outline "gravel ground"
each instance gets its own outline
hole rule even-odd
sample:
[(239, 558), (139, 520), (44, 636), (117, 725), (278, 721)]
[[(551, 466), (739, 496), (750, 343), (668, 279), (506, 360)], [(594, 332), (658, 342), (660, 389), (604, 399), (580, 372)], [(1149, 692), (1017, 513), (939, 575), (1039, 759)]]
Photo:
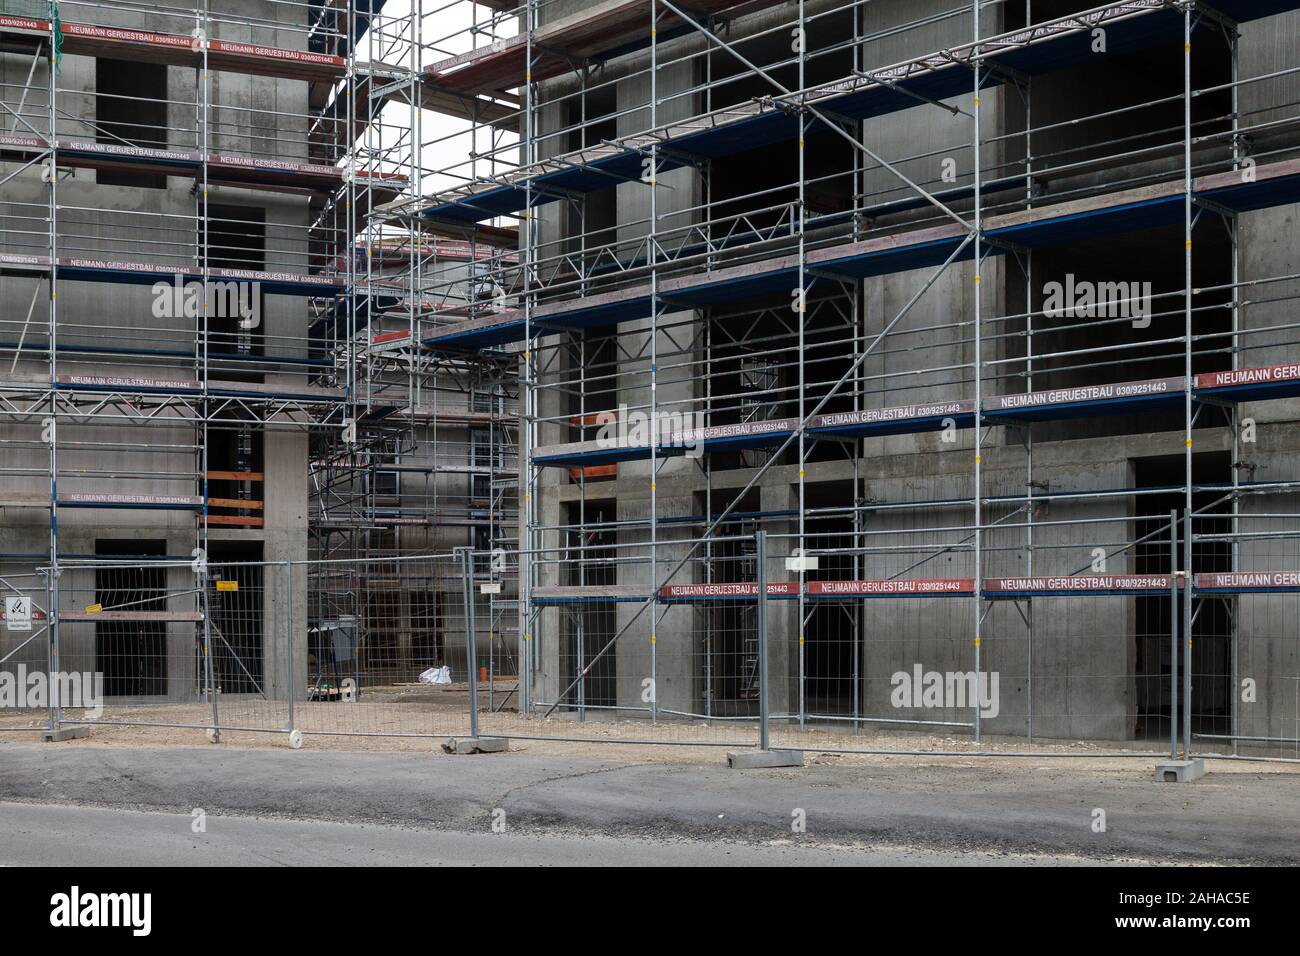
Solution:
[[(481, 701), (481, 734), (511, 737), (513, 747), (526, 753), (602, 757), (614, 750), (625, 759), (669, 763), (705, 759), (720, 749), (753, 746), (758, 738), (757, 723), (740, 721), (711, 724), (671, 719), (652, 724), (642, 719), (576, 721), (570, 717), (522, 716), (510, 709), (490, 712), (485, 691)], [(311, 750), (425, 753), (448, 737), (469, 736), (467, 687), (402, 684), (368, 688), (358, 702), (298, 702), (294, 708), (294, 725), (307, 735), (306, 747)], [(831, 752), (862, 750), (983, 755), (974, 760), (1005, 759), (1012, 765), (1026, 758), (989, 758), (996, 751), (1086, 758), (1114, 767), (1155, 758), (1140, 755), (1155, 748), (1141, 742), (1040, 741), (1030, 745), (1021, 738), (986, 737), (980, 745), (967, 736), (866, 728), (856, 735), (836, 726), (795, 730), (773, 725), (772, 746), (827, 754), (826, 759), (863, 760), (863, 755), (830, 756)], [(211, 720), (210, 703), (110, 706), (92, 732), (95, 745), (162, 747), (203, 743), (203, 726)], [(223, 744), (253, 748), (284, 748), (289, 717), (287, 704), (228, 697), (219, 701)], [(0, 715), (0, 731), (32, 726), (31, 717), (8, 712)], [(1300, 771), (1285, 764), (1243, 765), (1280, 773)], [(507, 695), (512, 683), (500, 682), (494, 702), (514, 704)], [(11, 739), (38, 739), (34, 733), (0, 733), (0, 745)], [(128, 725), (124, 721), (185, 725), (180, 727)], [(631, 746), (621, 741), (662, 741), (657, 746)], [(1224, 772), (1234, 765), (1223, 761), (1215, 766)], [(1112, 758), (1108, 754), (1135, 754)]]

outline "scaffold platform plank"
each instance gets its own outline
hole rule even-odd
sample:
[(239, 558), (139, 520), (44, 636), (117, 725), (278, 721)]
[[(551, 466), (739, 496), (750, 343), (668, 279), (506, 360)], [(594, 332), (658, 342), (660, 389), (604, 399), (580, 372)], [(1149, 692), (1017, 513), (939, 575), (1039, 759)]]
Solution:
[[(229, 40), (211, 39), (201, 42), (192, 36), (75, 22), (62, 21), (62, 53), (67, 54), (199, 68), (203, 65), (203, 52), (206, 45), (208, 67), (213, 70), (285, 79), (312, 81), (332, 81), (342, 79), (346, 73), (346, 61), (343, 57), (319, 52), (299, 51)], [(0, 15), (0, 33), (44, 39), (52, 33), (50, 20)]]
[[(1182, 41), (1183, 15), (1173, 0), (1135, 0), (1081, 15), (1032, 26), (817, 87), (793, 97), (757, 99), (623, 140), (623, 148), (607, 145), (582, 149), (511, 173), (505, 182), (470, 184), (433, 197), (423, 215), (442, 221), (476, 222), (522, 211), (528, 204), (539, 205), (610, 186), (617, 179), (638, 179), (645, 148), (668, 144), (659, 161), (660, 172), (682, 167), (691, 159), (714, 159), (797, 138), (801, 127), (787, 100), (820, 108), (838, 117), (861, 120), (970, 94), (972, 62), (983, 63), (985, 87), (1000, 85), (1013, 75), (1037, 76), (1068, 69), (1094, 60), (1093, 31), (1100, 26), (1106, 30), (1108, 56), (1132, 53)], [(1240, 22), (1299, 8), (1300, 0), (1280, 0), (1266, 4), (1229, 3)], [(1197, 32), (1220, 29), (1213, 21), (1197, 19)], [(445, 72), (438, 82), (451, 84), (459, 73)], [(478, 54), (480, 61), (507, 55), (503, 52)], [(809, 134), (817, 133), (822, 124), (815, 122)]]
[[(52, 262), (49, 256), (0, 253), (0, 274), (44, 276), (56, 267), (59, 279), (129, 284), (153, 284), (163, 280), (202, 281), (204, 272), (200, 267), (77, 257), (59, 257)], [(345, 279), (339, 276), (298, 274), (285, 272), (223, 268), (209, 268), (208, 273), (210, 281), (229, 281), (258, 283), (266, 293), (292, 296), (331, 297), (345, 287)]]
[[(534, 82), (557, 77), (573, 70), (578, 62), (596, 63), (649, 45), (651, 0), (602, 0), (537, 27), (533, 32), (531, 77)], [(523, 86), (528, 68), (528, 34), (519, 33), (431, 64), (424, 73), (430, 83), (447, 90), (463, 93), (489, 93)], [(782, 0), (691, 0), (690, 11), (701, 19), (724, 14), (729, 9), (743, 7), (747, 13), (778, 5)], [(665, 8), (659, 7), (658, 43), (688, 32), (691, 28)]]
[[(1181, 589), (1185, 580), (1165, 574), (1102, 574), (984, 578), (979, 594), (984, 600), (1015, 600), (1038, 597), (1121, 597), (1171, 593), (1174, 580)], [(801, 591), (806, 598), (823, 600), (971, 598), (976, 595), (974, 578), (918, 579), (889, 578), (860, 580), (808, 580)], [(1300, 571), (1238, 571), (1194, 574), (1193, 592), (1232, 594), (1261, 593), (1300, 593)], [(556, 604), (647, 601), (651, 595), (640, 586), (607, 585), (603, 586), (549, 586), (534, 588), (530, 595), (533, 604)], [(755, 601), (759, 592), (754, 581), (665, 585), (659, 590), (656, 603), (719, 602)], [(796, 582), (768, 582), (768, 599), (789, 600), (800, 597), (800, 584)]]
[(133, 376), (70, 374), (60, 374), (54, 386), (61, 391), (78, 392), (192, 396), (205, 394), (218, 397), (259, 398), (328, 404), (346, 401), (346, 391), (342, 389), (247, 382), (234, 382), (211, 379), (204, 383), (196, 380), (182, 379), (155, 379)]
[[(1041, 248), (1175, 224), (1183, 220), (1183, 189), (1181, 179), (995, 216), (985, 221), (990, 254), (1002, 254), (1006, 247)], [(805, 257), (805, 266), (829, 276), (856, 279), (940, 265), (957, 250), (968, 232), (958, 223), (947, 223), (810, 250)], [(683, 308), (704, 307), (786, 293), (798, 279), (799, 256), (786, 253), (750, 263), (666, 278), (658, 284), (659, 297)], [(559, 334), (564, 331), (608, 326), (649, 318), (652, 302), (649, 284), (541, 304), (533, 310), (530, 327), (535, 336)], [(1249, 179), (1234, 169), (1195, 178), (1194, 195), (1240, 213), (1300, 201), (1300, 161), (1290, 160), (1256, 167)], [(436, 349), (475, 350), (523, 340), (527, 328), (522, 310), (510, 310), (490, 316), (445, 325), (423, 339), (425, 346)], [(969, 247), (957, 259), (969, 259), (973, 253)]]
[[(1181, 406), (1185, 399), (1185, 379), (1178, 377), (1093, 385), (1084, 385), (984, 397), (980, 419), (987, 423), (1060, 420), (1158, 410)], [(968, 399), (816, 415), (809, 420), (804, 432), (815, 438), (871, 437), (932, 431), (946, 427), (972, 428), (976, 421), (974, 403)], [(709, 454), (730, 450), (769, 447), (785, 442), (799, 425), (799, 419), (785, 418), (669, 431), (659, 435), (655, 448), (656, 457), (679, 456), (693, 449)], [(1204, 395), (1229, 402), (1300, 396), (1300, 362), (1199, 375), (1195, 382), (1210, 384)], [(566, 467), (643, 459), (650, 455), (649, 436), (634, 433), (619, 434), (616, 427), (609, 437), (536, 448), (531, 457), (535, 465)], [(1202, 394), (1197, 384), (1193, 386), (1194, 399)]]
[[(16, 161), (27, 161), (53, 150), (56, 162), (62, 166), (97, 170), (124, 169), (175, 176), (202, 177), (206, 157), (201, 151), (168, 149), (100, 142), (84, 139), (44, 139), (31, 135), (0, 133), (0, 158)], [(331, 192), (341, 187), (346, 180), (346, 170), (337, 166), (299, 161), (263, 158), (223, 152), (213, 152), (206, 155), (208, 182), (264, 190), (304, 190)], [(374, 186), (382, 201), (393, 199), (408, 180), (401, 174), (357, 169), (356, 178), (361, 184)]]

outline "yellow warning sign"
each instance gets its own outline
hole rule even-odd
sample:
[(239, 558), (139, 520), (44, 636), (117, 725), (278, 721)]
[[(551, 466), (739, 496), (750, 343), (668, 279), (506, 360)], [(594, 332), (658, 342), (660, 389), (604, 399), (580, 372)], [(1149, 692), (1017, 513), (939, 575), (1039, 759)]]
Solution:
[(230, 580), (218, 580), (216, 583), (217, 592), (238, 592), (238, 582)]

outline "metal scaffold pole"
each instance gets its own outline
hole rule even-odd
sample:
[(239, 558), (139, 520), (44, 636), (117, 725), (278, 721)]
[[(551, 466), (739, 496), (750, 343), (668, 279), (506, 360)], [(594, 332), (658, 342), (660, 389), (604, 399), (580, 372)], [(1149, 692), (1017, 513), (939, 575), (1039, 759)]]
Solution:
[[(649, 217), (646, 254), (650, 268), (649, 365), (650, 395), (649, 476), (649, 513), (650, 581), (654, 584), (658, 579), (659, 554), (658, 529), (659, 402), (658, 391), (659, 286), (657, 249), (659, 173), (658, 144), (652, 144), (648, 155)], [(649, 102), (650, 128), (658, 126), (658, 0), (650, 0), (649, 46), (651, 63)], [(650, 608), (649, 628), (650, 660), (650, 712), (652, 722), (658, 719), (658, 643), (657, 632), (660, 610), (657, 600)]]
[(759, 748), (763, 751), (770, 750), (770, 700), (771, 684), (768, 615), (767, 534), (762, 529), (755, 534), (756, 550), (756, 624), (758, 643), (758, 657), (760, 708), (760, 727)]
[[(982, 434), (983, 430), (982, 399), (983, 362), (982, 349), (982, 310), (983, 228), (981, 151), (982, 147), (981, 108), (981, 63), (973, 58), (973, 102), (972, 111), (974, 132), (973, 151), (973, 250), (974, 272), (973, 311), (974, 442), (973, 481), (973, 539), (974, 671), (978, 679), (981, 675), (983, 605), (982, 596), (983, 565), (982, 454)], [(972, 0), (972, 15), (975, 46), (974, 51), (978, 57), (980, 36), (980, 0)], [(982, 706), (977, 693), (973, 708), (974, 739), (978, 743), (981, 739)]]
[[(524, 348), (521, 364), (521, 402), (520, 446), (521, 504), (520, 524), (523, 545), (518, 558), (519, 572), (520, 713), (530, 714), (534, 705), (534, 682), (540, 656), (541, 620), (531, 615), (531, 593), (535, 583), (536, 570), (533, 556), (540, 541), (536, 519), (536, 495), (538, 474), (530, 459), (536, 436), (537, 419), (532, 331), (533, 221), (532, 183), (529, 179), (525, 185), (525, 201), (521, 225), (521, 296), (524, 319)], [(533, 162), (535, 109), (532, 67), (534, 54), (533, 34), (537, 24), (537, 0), (526, 0), (524, 25), (525, 41), (524, 83), (519, 160), (521, 166), (528, 167)], [(530, 633), (535, 627), (537, 635)]]
[(1193, 297), (1194, 293), (1193, 258), (1193, 234), (1196, 221), (1192, 148), (1192, 37), (1196, 13), (1194, 4), (1186, 3), (1183, 10), (1183, 157), (1184, 267), (1183, 286), (1184, 325), (1183, 348), (1184, 370), (1184, 416), (1185, 438), (1184, 504), (1183, 685), (1183, 750), (1185, 759), (1191, 760), (1191, 728), (1192, 706), (1191, 654), (1194, 618), (1193, 607), (1195, 598), (1193, 561), (1194, 549), (1194, 480), (1193, 432), (1196, 421), (1193, 399)]

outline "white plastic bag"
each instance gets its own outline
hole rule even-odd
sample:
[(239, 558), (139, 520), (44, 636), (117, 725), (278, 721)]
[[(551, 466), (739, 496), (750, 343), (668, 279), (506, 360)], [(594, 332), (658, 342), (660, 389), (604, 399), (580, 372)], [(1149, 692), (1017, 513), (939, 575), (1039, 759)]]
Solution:
[(423, 672), (419, 676), (419, 681), (423, 683), (437, 685), (444, 685), (452, 683), (449, 667), (445, 666), (434, 668), (430, 668)]

